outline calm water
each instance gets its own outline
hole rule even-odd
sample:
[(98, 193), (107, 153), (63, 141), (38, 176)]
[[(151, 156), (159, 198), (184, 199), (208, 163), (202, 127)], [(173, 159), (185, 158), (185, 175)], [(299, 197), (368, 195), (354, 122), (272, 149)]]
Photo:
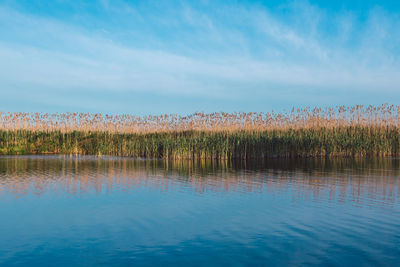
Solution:
[(334, 161), (316, 160), (290, 161), (278, 160), (260, 163), (173, 162), (134, 160), (126, 158), (67, 157), (61, 156), (26, 156), (22, 157), (0, 157), (0, 265), (48, 266), (137, 265), (267, 265), (271, 266), (294, 265), (366, 266), (373, 265), (400, 266), (400, 168), (398, 159), (362, 160), (338, 160)]

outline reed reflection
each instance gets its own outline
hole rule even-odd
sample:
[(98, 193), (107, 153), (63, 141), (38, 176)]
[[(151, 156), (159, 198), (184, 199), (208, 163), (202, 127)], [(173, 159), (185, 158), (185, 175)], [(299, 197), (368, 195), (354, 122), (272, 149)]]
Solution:
[(134, 192), (136, 190), (158, 190), (163, 192), (174, 191), (192, 191), (200, 194), (206, 192), (230, 192), (276, 194), (291, 193), (293, 201), (306, 200), (328, 200), (360, 202), (369, 200), (379, 204), (391, 205), (399, 201), (400, 175), (399, 160), (395, 158), (316, 160), (318, 159), (290, 160), (272, 160), (260, 162), (202, 161), (173, 161), (169, 162), (153, 160), (134, 160), (130, 158), (98, 157), (40, 156), (34, 156), (12, 157), (0, 157), (0, 197), (10, 196), (19, 197), (30, 194), (38, 196), (50, 192), (58, 194), (79, 195), (93, 193), (108, 193), (116, 191)]

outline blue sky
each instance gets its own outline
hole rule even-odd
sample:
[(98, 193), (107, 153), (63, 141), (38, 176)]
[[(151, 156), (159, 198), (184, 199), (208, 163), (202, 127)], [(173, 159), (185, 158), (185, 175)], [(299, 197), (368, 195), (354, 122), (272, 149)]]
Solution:
[(400, 105), (400, 1), (355, 0), (317, 1), (216, 1), (124, 1), (120, 0), (82, 1), (30, 1), (0, 0), (0, 111), (89, 112), (147, 114), (173, 113), (184, 114), (200, 111), (256, 111), (287, 110), (293, 107), (394, 103)]

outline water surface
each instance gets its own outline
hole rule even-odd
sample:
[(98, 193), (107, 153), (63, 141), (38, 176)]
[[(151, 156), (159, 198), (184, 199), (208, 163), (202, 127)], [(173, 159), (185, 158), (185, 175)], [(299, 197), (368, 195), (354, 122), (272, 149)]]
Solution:
[(394, 266), (400, 263), (400, 237), (399, 158), (360, 160), (271, 160), (267, 162), (166, 162), (154, 160), (135, 160), (130, 158), (49, 156), (8, 156), (0, 158), (0, 265), (42, 266), (145, 265), (267, 265), (271, 266), (294, 265), (370, 266), (383, 265)]

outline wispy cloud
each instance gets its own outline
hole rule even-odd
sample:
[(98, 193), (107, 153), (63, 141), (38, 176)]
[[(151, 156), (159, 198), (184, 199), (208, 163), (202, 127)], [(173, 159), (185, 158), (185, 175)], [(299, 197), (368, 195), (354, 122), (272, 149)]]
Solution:
[[(162, 6), (130, 5), (126, 3), (101, 1), (101, 16), (87, 15), (87, 23), (83, 24), (76, 20), (58, 19), (5, 6), (0, 9), (0, 87), (2, 91), (30, 88), (38, 95), (51, 89), (51, 103), (67, 105), (68, 92), (98, 93), (100, 97), (93, 96), (93, 112), (107, 101), (103, 98), (109, 96), (111, 101), (123, 101), (123, 94), (128, 99), (139, 93), (166, 98), (183, 97), (197, 110), (203, 108), (196, 102), (198, 98), (219, 101), (220, 105), (214, 109), (234, 108), (233, 102), (246, 101), (239, 109), (260, 109), (260, 99), (277, 97), (278, 91), (288, 102), (274, 103), (274, 107), (285, 106), (289, 104), (337, 104), (340, 99), (344, 102), (372, 102), (383, 99), (382, 94), (386, 94), (388, 101), (400, 101), (400, 29), (398, 16), (380, 8), (372, 9), (363, 21), (350, 11), (329, 14), (324, 10), (303, 1), (281, 6), (278, 13), (262, 6), (248, 5), (221, 5), (218, 10), (206, 5), (191, 5), (179, 3), (166, 9)], [(135, 107), (124, 106), (124, 112), (136, 112), (142, 107)], [(193, 112), (189, 106), (182, 105), (182, 112)], [(12, 94), (5, 101), (17, 101)], [(107, 17), (107, 22), (98, 21)], [(283, 17), (280, 12), (288, 15)]]

